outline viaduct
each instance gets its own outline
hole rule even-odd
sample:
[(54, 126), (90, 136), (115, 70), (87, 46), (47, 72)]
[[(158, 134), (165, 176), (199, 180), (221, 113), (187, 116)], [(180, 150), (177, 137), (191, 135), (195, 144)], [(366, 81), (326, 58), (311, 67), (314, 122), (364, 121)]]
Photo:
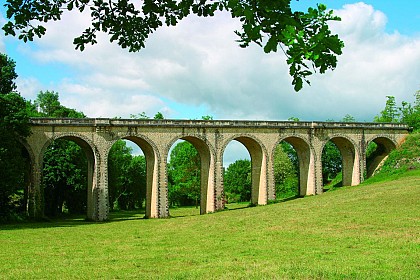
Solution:
[[(28, 215), (35, 218), (43, 216), (43, 208), (42, 169), (44, 152), (53, 141), (60, 138), (74, 141), (85, 150), (88, 161), (88, 172), (87, 217), (92, 220), (101, 221), (108, 219), (109, 208), (108, 189), (108, 155), (113, 144), (120, 139), (127, 139), (137, 144), (142, 150), (146, 159), (147, 178), (146, 195), (146, 218), (161, 218), (169, 216), (167, 181), (167, 161), (170, 148), (177, 140), (182, 139), (191, 142), (199, 153), (201, 161), (201, 214), (210, 213), (224, 208), (223, 170), (223, 153), (229, 142), (236, 140), (243, 144), (250, 154), (252, 170), (252, 203), (262, 205), (276, 198), (273, 163), (274, 148), (282, 141), (290, 143), (297, 152), (299, 164), (299, 174), (300, 195), (315, 195), (323, 193), (321, 155), (325, 144), (330, 140), (338, 147), (342, 156), (343, 185), (357, 185), (372, 174), (384, 157), (404, 140), (409, 131), (407, 126), (399, 124), (369, 123), (303, 122), (204, 120), (132, 120), (95, 118), (97, 119), (63, 119), (41, 118), (31, 120), (32, 135), (23, 142), (28, 151), (31, 162), (31, 171), (28, 195)], [(366, 161), (366, 148), (370, 142), (376, 143), (377, 147), (374, 158), (368, 165)]]

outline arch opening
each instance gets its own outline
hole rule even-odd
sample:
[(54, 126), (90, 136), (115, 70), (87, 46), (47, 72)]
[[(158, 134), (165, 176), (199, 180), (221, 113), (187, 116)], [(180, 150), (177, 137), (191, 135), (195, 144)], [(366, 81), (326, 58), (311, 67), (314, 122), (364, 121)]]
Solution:
[(233, 209), (242, 208), (250, 206), (252, 190), (251, 175), (251, 158), (248, 149), (240, 142), (236, 140), (231, 140), (224, 149), (223, 158), (223, 164), (224, 170), (223, 175), (224, 195), (225, 209)]
[(42, 183), (44, 202), (44, 215), (51, 218), (57, 218), (69, 215), (87, 215), (88, 218), (92, 218), (93, 208), (93, 200), (92, 198), (94, 185), (95, 159), (93, 151), (89, 144), (82, 139), (74, 136), (63, 136), (51, 142), (45, 150), (43, 154)]
[(143, 139), (138, 137), (131, 136), (116, 141), (112, 146), (108, 155), (108, 181), (110, 209), (112, 211), (122, 210), (127, 211), (130, 215), (151, 217), (151, 192), (153, 180), (155, 160), (154, 152), (152, 147), (148, 142)]
[(391, 140), (387, 138), (383, 137), (378, 137), (369, 142), (366, 149), (366, 177), (368, 178), (372, 177), (392, 150), (394, 150), (396, 147), (395, 143)]
[(277, 145), (273, 154), (274, 172), (276, 191), (276, 199), (283, 199), (314, 194), (314, 183), (313, 170), (310, 169), (312, 158), (310, 147), (308, 143), (302, 139), (297, 137), (289, 137), (284, 139)]
[[(223, 152), (226, 150), (226, 146), (232, 141), (235, 140), (240, 143), (245, 147), (249, 154), (250, 158), (250, 183), (251, 187), (250, 196), (250, 205), (263, 205), (267, 203), (267, 165), (266, 154), (263, 149), (260, 143), (256, 140), (250, 137), (246, 136), (239, 136), (234, 138), (227, 143)], [(223, 187), (226, 189), (226, 186)]]
[(336, 187), (356, 185), (360, 183), (359, 166), (359, 161), (358, 154), (356, 151), (355, 146), (349, 139), (342, 137), (332, 137), (324, 146), (322, 156), (322, 172), (324, 191)]
[[(198, 214), (203, 214), (214, 211), (214, 171), (213, 156), (207, 143), (200, 139), (192, 136), (185, 136), (174, 142), (169, 151), (168, 162), (168, 197), (169, 207), (173, 209), (171, 216), (182, 215), (194, 215)], [(175, 211), (176, 207), (185, 206), (190, 209), (186, 211)]]

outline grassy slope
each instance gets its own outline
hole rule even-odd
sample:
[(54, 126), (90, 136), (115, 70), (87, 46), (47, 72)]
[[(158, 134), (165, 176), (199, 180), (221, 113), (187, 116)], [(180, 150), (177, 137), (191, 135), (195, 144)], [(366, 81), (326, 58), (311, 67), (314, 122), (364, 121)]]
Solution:
[(371, 182), (375, 182), (390, 181), (394, 180), (400, 176), (404, 176), (405, 173), (410, 170), (416, 170), (420, 169), (420, 132), (415, 132), (410, 134), (402, 145), (395, 150), (392, 151), (384, 163), (380, 171), (374, 176), (367, 181)]
[(106, 223), (90, 223), (82, 221), (64, 221), (52, 223), (23, 224), (0, 226), (0, 278), (8, 279), (21, 278), (90, 279), (94, 278), (183, 279), (258, 279), (262, 278), (335, 279), (420, 279), (420, 171), (411, 171), (395, 181), (343, 188), (317, 196), (304, 198), (268, 206), (226, 211), (202, 216), (187, 216), (186, 210), (174, 210), (173, 214), (184, 217), (145, 220), (134, 217), (130, 219), (119, 219)]

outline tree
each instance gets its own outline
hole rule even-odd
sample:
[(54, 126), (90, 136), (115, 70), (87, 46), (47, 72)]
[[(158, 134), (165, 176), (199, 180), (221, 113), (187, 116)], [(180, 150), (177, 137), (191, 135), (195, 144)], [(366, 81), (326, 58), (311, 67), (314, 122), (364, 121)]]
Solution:
[(296, 152), (291, 145), (283, 141), (275, 148), (273, 167), (274, 165), (274, 172), (276, 193), (276, 197), (279, 198), (294, 196), (299, 195), (299, 180), (298, 175), (299, 173), (298, 160)]
[(15, 91), (17, 87), (15, 83), (16, 78), (18, 77), (15, 71), (15, 69), (16, 65), (14, 61), (6, 55), (0, 53), (0, 78), (1, 76), (0, 85), (0, 93), (3, 94), (7, 94)]
[(36, 100), (34, 102), (35, 108), (37, 108), (37, 111), (46, 116), (53, 117), (60, 109), (61, 105), (59, 101), (59, 93), (57, 92), (51, 91), (45, 91), (47, 92), (40, 91), (37, 96)]
[(36, 100), (34, 101), (33, 106), (36, 110), (36, 112), (33, 112), (33, 115), (43, 117), (66, 118), (85, 118), (86, 116), (81, 112), (76, 111), (75, 109), (71, 109), (64, 106), (60, 104), (59, 97), (59, 93), (52, 91), (40, 91), (37, 96)]
[(200, 118), (203, 120), (213, 120), (213, 116), (207, 115), (203, 116)]
[(146, 162), (145, 157), (141, 155), (136, 155), (138, 156), (133, 156), (127, 169), (128, 187), (128, 191), (130, 194), (130, 198), (128, 204), (128, 209), (142, 208), (144, 202), (146, 198)]
[(161, 112), (157, 112), (154, 117), (154, 119), (159, 120), (163, 120), (164, 118), (163, 114)]
[(289, 117), (288, 120), (289, 121), (298, 122), (301, 120), (299, 118), (295, 117), (291, 116), (293, 117)]
[(322, 154), (321, 158), (322, 162), (322, 166), (323, 184), (325, 185), (332, 181), (339, 173), (341, 171), (342, 167), (342, 158), (341, 153), (337, 146), (331, 141), (330, 141), (325, 144)]
[(109, 198), (111, 210), (134, 210), (142, 207), (146, 196), (146, 162), (145, 157), (141, 155), (135, 156), (132, 155), (132, 148), (127, 146), (126, 142), (122, 140), (119, 140), (115, 142), (110, 151), (108, 161), (108, 166)]
[(394, 96), (387, 96), (387, 100), (384, 109), (380, 113), (380, 115), (375, 116), (374, 119), (375, 122), (383, 122), (402, 123), (406, 124), (415, 130), (420, 129), (420, 90), (417, 90), (414, 95), (415, 99), (413, 104), (403, 101), (400, 107), (396, 105), (395, 98)]
[(192, 144), (186, 141), (177, 144), (171, 152), (168, 167), (168, 176), (169, 200), (171, 205), (175, 206), (194, 205), (198, 208), (201, 191), (200, 167), (201, 167), (200, 155)]
[(398, 108), (396, 104), (395, 97), (393, 96), (386, 96), (387, 98), (386, 104), (384, 110), (382, 110), (379, 116), (375, 116), (374, 121), (377, 122), (390, 122), (388, 123), (395, 122), (399, 122), (399, 117)]
[(240, 47), (246, 47), (253, 43), (261, 46), (266, 53), (275, 52), (281, 49), (286, 56), (290, 74), (293, 78), (292, 84), (297, 92), (301, 89), (305, 80), (309, 84), (308, 76), (317, 71), (324, 74), (327, 69), (335, 69), (337, 62), (336, 56), (341, 54), (344, 45), (337, 35), (332, 35), (327, 22), (340, 20), (321, 3), (314, 8), (309, 8), (307, 12), (297, 11), (292, 11), (290, 4), (291, 0), (242, 0), (196, 0), (162, 1), (145, 0), (139, 5), (134, 5), (131, 1), (123, 0), (98, 1), (94, 0), (6, 0), (6, 15), (9, 20), (3, 27), (6, 35), (18, 36), (23, 41), (32, 41), (35, 36), (40, 37), (46, 33), (46, 29), (41, 23), (60, 20), (64, 12), (75, 10), (82, 12), (88, 7), (91, 12), (91, 25), (78, 37), (73, 40), (77, 49), (84, 50), (87, 44), (97, 44), (96, 36), (98, 32), (104, 32), (108, 34), (111, 42), (116, 41), (123, 48), (127, 48), (131, 51), (138, 51), (145, 47), (145, 41), (151, 34), (164, 24), (168, 26), (175, 25), (184, 18), (191, 14), (207, 17), (212, 16), (219, 10), (229, 12), (233, 18), (238, 18), (242, 24), (242, 29), (235, 31), (239, 38)]
[(111, 210), (113, 210), (115, 205), (119, 209), (127, 210), (127, 200), (124, 196), (128, 195), (127, 177), (128, 171), (129, 166), (132, 159), (131, 153), (132, 149), (125, 144), (127, 143), (122, 140), (118, 140), (112, 147), (109, 154), (108, 163), (108, 171), (109, 176), (108, 180), (109, 184), (109, 197)]
[(150, 118), (143, 110), (143, 112), (136, 115), (137, 114), (130, 114), (130, 118), (133, 119), (150, 119)]
[[(26, 101), (16, 92), (12, 92), (17, 89), (14, 81), (17, 77), (15, 70), (15, 62), (4, 54), (0, 54), (1, 71), (0, 82), (0, 168), (0, 220), (6, 220), (12, 217), (20, 207), (24, 209), (24, 203), (19, 191), (25, 189), (25, 158), (23, 152), (23, 147), (19, 142), (24, 138), (30, 135), (30, 128), (28, 118), (26, 111)], [(11, 204), (12, 196), (19, 196), (17, 205)]]
[(402, 107), (398, 108), (400, 112), (401, 122), (406, 124), (413, 128), (415, 130), (416, 130), (420, 129), (420, 90), (419, 90), (413, 95), (415, 96), (415, 100), (413, 105), (408, 102), (402, 101)]
[(228, 203), (237, 202), (241, 202), (250, 201), (251, 199), (252, 186), (251, 183), (251, 161), (246, 159), (242, 159), (230, 164), (225, 172), (224, 177), (224, 188), (226, 196)]
[[(283, 141), (280, 143), (282, 152), (284, 152), (287, 156), (293, 165), (294, 169), (298, 171), (299, 169), (299, 161), (298, 156), (296, 151), (292, 145), (285, 141)], [(276, 153), (276, 151), (274, 152)], [(276, 156), (276, 154), (274, 155)]]
[(44, 188), (45, 214), (50, 217), (54, 217), (66, 212), (73, 214), (81, 214), (86, 213), (87, 201), (87, 160), (84, 152), (76, 143), (62, 139), (56, 139), (47, 149), (44, 155), (43, 182)]
[(345, 117), (340, 121), (345, 122), (356, 122), (356, 119), (352, 116), (350, 114), (346, 114)]
[[(0, 94), (0, 168), (1, 172), (0, 179), (0, 220), (5, 219), (9, 219), (18, 209), (10, 204), (12, 196), (18, 195), (19, 191), (25, 189), (25, 179), (26, 161), (28, 160), (23, 154), (24, 148), (19, 142), (24, 138), (30, 134), (29, 122), (25, 110), (25, 102), (21, 96), (17, 93), (9, 93), (7, 94)], [(15, 205), (19, 208), (26, 208), (18, 205)]]

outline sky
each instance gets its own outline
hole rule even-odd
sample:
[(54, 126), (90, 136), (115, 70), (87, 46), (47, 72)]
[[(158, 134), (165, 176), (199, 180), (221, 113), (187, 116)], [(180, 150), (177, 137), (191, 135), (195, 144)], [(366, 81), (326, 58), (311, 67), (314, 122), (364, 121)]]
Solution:
[[(323, 3), (343, 20), (331, 24), (331, 29), (346, 43), (335, 70), (311, 76), (311, 86), (305, 85), (301, 92), (294, 92), (283, 52), (266, 54), (260, 47), (253, 45), (245, 49), (239, 48), (234, 30), (240, 29), (239, 23), (224, 12), (210, 18), (189, 17), (174, 27), (163, 27), (150, 36), (146, 43), (146, 48), (136, 53), (131, 53), (115, 44), (110, 44), (107, 35), (99, 35), (99, 44), (87, 47), (84, 52), (76, 51), (72, 42), (90, 24), (88, 16), (77, 13), (65, 14), (60, 22), (47, 23), (47, 35), (33, 42), (23, 43), (0, 32), (0, 50), (16, 61), (18, 91), (27, 99), (34, 100), (39, 92), (48, 90), (59, 92), (61, 104), (83, 112), (89, 117), (126, 117), (144, 112), (152, 118), (156, 112), (161, 112), (167, 119), (198, 119), (207, 114), (217, 119), (286, 120), (291, 117), (306, 121), (340, 120), (348, 114), (358, 121), (370, 121), (384, 108), (387, 95), (395, 96), (398, 104), (403, 101), (414, 102), (414, 92), (420, 89), (420, 0), (376, 0), (360, 2), (347, 0), (324, 0)], [(319, 2), (311, 0), (292, 1), (292, 8), (305, 10)], [(0, 7), (0, 26), (5, 23), (5, 7)]]
[[(89, 24), (89, 17), (76, 13), (64, 15), (62, 21), (47, 23), (47, 36), (26, 44), (12, 37), (0, 35), (0, 51), (10, 56), (16, 63), (18, 92), (27, 99), (34, 100), (39, 91), (53, 90), (60, 93), (60, 100), (63, 105), (83, 112), (90, 117), (127, 117), (143, 112), (152, 117), (158, 110), (168, 119), (198, 119), (205, 115), (210, 115), (217, 119), (282, 120), (294, 117), (307, 121), (340, 120), (348, 113), (358, 121), (369, 121), (384, 108), (387, 94), (395, 96), (398, 103), (402, 101), (414, 102), (414, 92), (420, 89), (420, 0), (381, 0), (360, 2), (333, 0), (323, 0), (324, 4), (342, 18), (341, 22), (333, 22), (330, 27), (345, 43), (343, 54), (338, 59), (338, 68), (323, 75), (317, 74), (311, 77), (311, 86), (306, 85), (301, 92), (294, 92), (284, 54), (280, 53), (265, 54), (260, 47), (253, 45), (245, 50), (238, 46), (234, 32), (241, 25), (224, 12), (211, 18), (188, 17), (175, 27), (165, 27), (152, 34), (146, 43), (146, 48), (137, 53), (131, 53), (115, 44), (110, 44), (106, 34), (100, 36), (98, 45), (90, 46), (83, 52), (74, 49), (72, 42)], [(294, 9), (303, 9), (316, 5), (318, 0), (291, 1)], [(5, 8), (1, 7), (0, 24), (5, 23)]]

